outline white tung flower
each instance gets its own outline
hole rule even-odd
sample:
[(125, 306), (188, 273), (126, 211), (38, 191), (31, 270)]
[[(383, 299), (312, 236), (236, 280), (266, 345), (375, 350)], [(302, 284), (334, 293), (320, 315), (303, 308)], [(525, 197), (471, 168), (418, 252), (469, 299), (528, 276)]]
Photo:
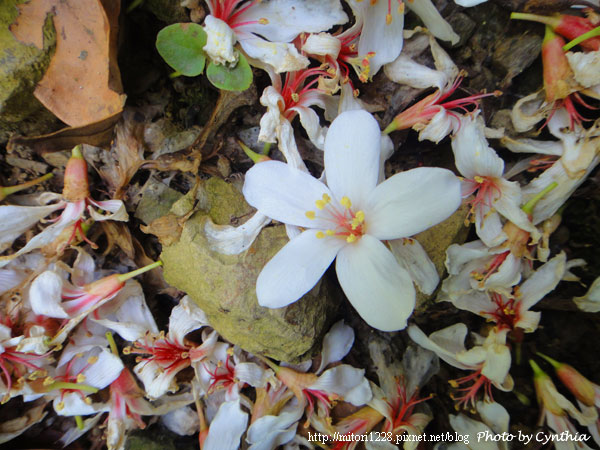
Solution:
[(303, 232), (288, 243), (264, 268), (257, 280), (257, 296), (260, 305), (275, 308), (283, 307), (297, 300), (314, 286), (335, 258), (338, 278), (347, 297), (368, 324), (384, 331), (403, 329), (415, 306), (415, 292), (410, 276), (381, 241), (411, 236), (440, 222), (452, 214), (460, 205), (460, 182), (450, 171), (438, 168), (420, 168), (397, 174), (378, 185), (381, 132), (375, 119), (364, 110), (345, 111), (333, 121), (325, 141), (325, 171), (327, 186), (306, 173), (277, 161), (260, 162), (248, 171), (243, 191), (247, 201), (262, 213), (279, 221), (305, 228)]

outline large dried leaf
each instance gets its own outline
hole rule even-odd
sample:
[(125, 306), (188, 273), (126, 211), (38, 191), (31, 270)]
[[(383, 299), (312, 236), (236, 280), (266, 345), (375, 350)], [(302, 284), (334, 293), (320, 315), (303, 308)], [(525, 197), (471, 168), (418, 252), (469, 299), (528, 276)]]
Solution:
[(41, 154), (69, 149), (79, 144), (86, 144), (98, 147), (108, 146), (112, 139), (113, 133), (113, 128), (121, 116), (121, 112), (118, 113), (93, 123), (78, 127), (68, 127), (55, 132), (43, 135), (27, 137), (19, 136), (14, 136), (10, 138), (7, 146), (8, 153), (12, 152), (19, 146), (25, 146)]
[(43, 40), (42, 29), (48, 13), (53, 13), (53, 21), (57, 34), (56, 51), (44, 76), (37, 86), (34, 93), (37, 99), (60, 119), (71, 127), (77, 127), (100, 121), (121, 111), (125, 101), (116, 64), (114, 40), (116, 36), (115, 24), (118, 17), (119, 5), (118, 0), (105, 0), (106, 10), (100, 0), (33, 0), (19, 5), (20, 15), (10, 29), (17, 39), (26, 44), (33, 44), (43, 49)]

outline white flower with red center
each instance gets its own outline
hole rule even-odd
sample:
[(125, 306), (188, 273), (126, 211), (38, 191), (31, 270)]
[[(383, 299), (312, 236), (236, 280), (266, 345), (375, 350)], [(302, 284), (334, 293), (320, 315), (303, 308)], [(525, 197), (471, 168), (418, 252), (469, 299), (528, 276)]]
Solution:
[(372, 386), (374, 396), (369, 405), (380, 413), (385, 420), (382, 432), (391, 432), (395, 436), (401, 436), (405, 433), (418, 436), (423, 433), (424, 429), (433, 417), (427, 408), (416, 406), (432, 397), (420, 397), (419, 391), (439, 369), (438, 359), (433, 353), (417, 346), (407, 348), (401, 364), (394, 360), (390, 362), (386, 356), (388, 344), (378, 339), (373, 339), (369, 344), (369, 351), (378, 375), (380, 386)]
[(464, 342), (469, 329), (462, 322), (432, 333), (428, 338), (416, 325), (411, 325), (408, 329), (408, 333), (412, 340), (424, 348), (434, 352), (443, 360), (452, 366), (462, 370), (472, 370), (472, 374), (449, 382), (452, 387), (456, 388), (459, 394), (453, 397), (458, 405), (474, 407), (478, 392), (482, 389), (486, 398), (493, 399), (492, 392), (492, 385), (503, 391), (511, 391), (514, 383), (509, 371), (511, 364), (511, 355), (506, 343), (507, 330), (500, 330), (492, 329), (485, 339), (473, 333), (478, 343), (467, 351)]
[(13, 337), (12, 328), (0, 323), (0, 394), (2, 403), (7, 402), (11, 398), (15, 396), (21, 395), (29, 390), (24, 382), (25, 379), (34, 380), (45, 375), (49, 353), (39, 354), (19, 350), (19, 346), (25, 338), (23, 335)]
[[(87, 208), (91, 218), (97, 221), (112, 220), (127, 221), (128, 217), (123, 202), (119, 200), (95, 201), (90, 197), (86, 162), (77, 146), (73, 150), (65, 170), (64, 185), (61, 201), (47, 206), (16, 206), (12, 205), (0, 206), (0, 219), (2, 226), (0, 233), (0, 250), (8, 244), (12, 242), (33, 225), (55, 211), (63, 210), (60, 216), (52, 221), (55, 222), (28, 241), (26, 245), (13, 254), (0, 257), (0, 267), (4, 266), (11, 260), (20, 255), (54, 242), (68, 226), (73, 226), (73, 230), (64, 247), (70, 244), (76, 237), (84, 240), (94, 247), (94, 243), (88, 241), (82, 228), (83, 215)], [(57, 198), (57, 194), (45, 193), (39, 196), (39, 200), (44, 204), (49, 199), (53, 200)], [(98, 213), (93, 207), (100, 209), (108, 214)]]
[(67, 320), (52, 340), (53, 346), (62, 343), (67, 337), (71, 330), (91, 313), (110, 300), (117, 296), (121, 290), (125, 287), (127, 280), (163, 264), (159, 261), (125, 274), (113, 274), (95, 281), (84, 284), (78, 283), (89, 278), (78, 273), (76, 262), (71, 279), (73, 284), (64, 279), (62, 275), (55, 271), (49, 270), (42, 273), (32, 282), (29, 294), (31, 308), (35, 314)]
[(336, 102), (330, 95), (322, 90), (318, 85), (323, 77), (330, 78), (330, 74), (321, 69), (314, 68), (286, 73), (283, 86), (279, 75), (273, 74), (273, 85), (265, 88), (260, 100), (261, 104), (268, 109), (261, 119), (260, 126), (259, 141), (273, 143), (277, 142), (288, 163), (297, 168), (305, 169), (304, 163), (299, 155), (294, 138), (294, 134), (291, 123), (297, 114), (309, 138), (318, 148), (323, 149), (325, 137), (325, 130), (320, 126), (318, 115), (310, 106), (318, 106), (326, 111), (329, 103)]
[(54, 397), (53, 403), (55, 411), (60, 415), (68, 416), (93, 414), (97, 412), (98, 406), (93, 404), (89, 395), (96, 393), (110, 384), (119, 376), (124, 367), (120, 359), (107, 350), (96, 346), (90, 350), (75, 355), (69, 360), (59, 365), (53, 375), (44, 379), (44, 387), (47, 393), (47, 397)]
[(185, 336), (189, 333), (207, 325), (204, 321), (198, 320), (198, 316), (190, 313), (195, 307), (189, 297), (184, 297), (185, 301), (180, 302), (172, 311), (169, 321), (169, 330), (167, 334), (163, 332), (156, 336), (150, 334), (135, 342), (132, 347), (127, 348), (127, 353), (138, 354), (134, 371), (144, 384), (147, 394), (149, 398), (157, 398), (168, 392), (175, 392), (178, 388), (175, 378), (179, 372), (195, 363), (202, 361), (213, 352), (218, 336), (215, 330), (204, 337), (201, 346), (185, 340)]
[(233, 400), (239, 397), (240, 390), (247, 386), (251, 386), (255, 388), (263, 388), (267, 386), (267, 382), (273, 377), (273, 373), (270, 369), (266, 369), (262, 366), (250, 361), (245, 361), (240, 347), (232, 347), (225, 343), (217, 343), (214, 347), (212, 354), (199, 364), (195, 364), (195, 368), (207, 395), (223, 388), (226, 392), (225, 401)]
[(511, 182), (503, 178), (504, 162), (488, 144), (484, 132), (485, 127), (481, 118), (476, 114), (463, 117), (460, 128), (452, 138), (452, 148), (454, 153), (456, 166), (459, 171), (465, 178), (463, 182), (463, 196), (475, 195), (471, 202), (471, 211), (472, 219), (475, 223), (478, 236), (487, 246), (492, 247), (500, 244), (509, 237), (504, 233), (500, 215), (514, 223), (521, 229), (536, 234), (537, 230), (530, 221), (526, 212), (521, 209), (522, 197), (520, 187), (517, 182)]
[(205, 30), (207, 34), (207, 43), (204, 49), (210, 58), (217, 63), (234, 65), (237, 61), (237, 55), (233, 47), (237, 41), (247, 55), (272, 66), (277, 73), (302, 69), (309, 64), (308, 59), (299, 53), (295, 46), (291, 43), (301, 32), (319, 32), (347, 22), (347, 17), (343, 10), (339, 0), (284, 0), (264, 2), (256, 0), (249, 1), (239, 0), (206, 0), (211, 14), (205, 18)]
[(350, 78), (350, 66), (355, 71), (360, 81), (364, 83), (369, 80), (370, 70), (370, 59), (376, 54), (373, 52), (369, 53), (362, 57), (359, 57), (358, 50), (358, 42), (361, 31), (359, 22), (347, 30), (339, 34), (319, 33), (309, 35), (302, 44), (302, 51), (308, 55), (317, 59), (329, 67), (328, 71), (332, 76), (332, 83), (327, 80), (322, 80), (323, 84), (327, 85), (332, 93), (336, 91), (338, 83), (349, 83), (354, 92), (354, 86)]
[(325, 142), (325, 174), (328, 186), (304, 172), (277, 161), (268, 161), (257, 164), (247, 172), (243, 192), (247, 201), (265, 215), (285, 223), (306, 228), (301, 234), (291, 240), (263, 269), (257, 280), (257, 297), (260, 305), (275, 308), (283, 307), (297, 300), (315, 285), (332, 261), (337, 257), (336, 269), (340, 283), (349, 300), (368, 324), (385, 331), (403, 329), (415, 305), (415, 290), (409, 275), (381, 241), (411, 236), (440, 222), (452, 214), (460, 204), (460, 182), (449, 170), (435, 168), (420, 168), (397, 174), (377, 186), (380, 163), (381, 133), (376, 120), (365, 111), (356, 110), (342, 113), (331, 124)]
[(419, 132), (419, 140), (427, 139), (433, 142), (437, 143), (451, 133), (457, 132), (460, 128), (463, 119), (461, 115), (451, 110), (458, 109), (468, 113), (467, 106), (478, 108), (478, 102), (481, 98), (500, 95), (499, 91), (487, 94), (479, 94), (459, 99), (446, 101), (456, 90), (463, 79), (460, 75), (452, 84), (429, 95), (396, 116), (383, 132), (387, 134), (393, 131), (412, 128)]
[(495, 323), (498, 328), (513, 331), (521, 329), (525, 332), (530, 333), (536, 330), (541, 316), (540, 312), (529, 311), (533, 306), (556, 287), (566, 273), (566, 254), (561, 253), (539, 268), (522, 284), (513, 288), (512, 292), (505, 293), (495, 292), (491, 290), (482, 291), (474, 290), (457, 297), (451, 300), (455, 307), (475, 313)]
[(441, 16), (430, 0), (413, 0), (405, 3), (401, 0), (372, 0), (368, 1), (356, 0), (348, 0), (358, 23), (363, 26), (358, 44), (358, 56), (373, 55), (370, 59), (370, 76), (374, 76), (382, 66), (395, 60), (402, 50), (403, 44), (404, 16), (405, 5), (415, 12), (424, 22), (426, 27), (437, 37), (443, 40), (447, 40), (453, 43), (458, 42), (459, 39), (450, 26)]

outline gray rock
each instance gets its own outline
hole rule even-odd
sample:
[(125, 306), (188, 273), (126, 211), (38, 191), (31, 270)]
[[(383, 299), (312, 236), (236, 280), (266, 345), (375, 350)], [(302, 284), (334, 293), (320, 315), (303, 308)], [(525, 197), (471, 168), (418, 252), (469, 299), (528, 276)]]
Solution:
[(329, 318), (342, 300), (339, 289), (326, 276), (303, 298), (287, 307), (276, 309), (265, 308), (258, 305), (255, 290), (256, 279), (265, 264), (288, 240), (284, 227), (280, 225), (264, 228), (250, 249), (240, 255), (224, 255), (211, 251), (204, 233), (204, 225), (209, 218), (216, 224), (223, 225), (232, 223), (252, 212), (235, 186), (213, 177), (200, 187), (198, 195), (201, 207), (185, 224), (178, 242), (172, 245), (163, 247), (161, 258), (164, 264), (164, 276), (167, 282), (188, 294), (206, 313), (212, 325), (224, 338), (250, 352), (263, 354), (278, 360), (296, 362), (306, 359), (318, 348), (322, 336), (330, 325)]

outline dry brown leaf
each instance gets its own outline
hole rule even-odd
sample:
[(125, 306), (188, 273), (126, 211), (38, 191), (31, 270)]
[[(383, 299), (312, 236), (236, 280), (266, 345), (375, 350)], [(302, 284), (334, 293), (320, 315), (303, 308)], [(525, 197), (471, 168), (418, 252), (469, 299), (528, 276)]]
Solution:
[(107, 239), (107, 247), (103, 254), (105, 256), (116, 246), (122, 250), (129, 259), (134, 260), (135, 256), (135, 252), (132, 239), (130, 232), (125, 223), (110, 221), (100, 222)]
[(103, 147), (108, 146), (112, 139), (113, 133), (113, 128), (121, 116), (121, 112), (97, 122), (80, 127), (73, 127), (65, 128), (55, 132), (43, 135), (29, 137), (15, 136), (11, 137), (7, 145), (7, 150), (10, 154), (18, 146), (24, 146), (32, 149), (40, 154), (70, 149), (79, 144), (86, 144), (98, 147)]
[(44, 76), (37, 86), (34, 93), (37, 99), (61, 120), (72, 127), (79, 127), (100, 121), (121, 111), (125, 101), (116, 64), (114, 39), (116, 35), (114, 21), (118, 18), (119, 4), (118, 0), (105, 0), (109, 17), (100, 0), (33, 0), (18, 6), (20, 14), (16, 21), (9, 28), (17, 39), (26, 44), (33, 44), (43, 49), (42, 29), (48, 13), (53, 13), (52, 19), (57, 33), (56, 51)]
[(136, 113), (132, 110), (128, 109), (124, 111), (122, 119), (115, 128), (115, 137), (109, 151), (101, 154), (101, 158), (105, 166), (98, 169), (99, 173), (108, 186), (111, 198), (121, 199), (125, 195), (126, 187), (132, 178), (144, 162), (144, 146), (143, 141), (144, 123), (136, 119)]

